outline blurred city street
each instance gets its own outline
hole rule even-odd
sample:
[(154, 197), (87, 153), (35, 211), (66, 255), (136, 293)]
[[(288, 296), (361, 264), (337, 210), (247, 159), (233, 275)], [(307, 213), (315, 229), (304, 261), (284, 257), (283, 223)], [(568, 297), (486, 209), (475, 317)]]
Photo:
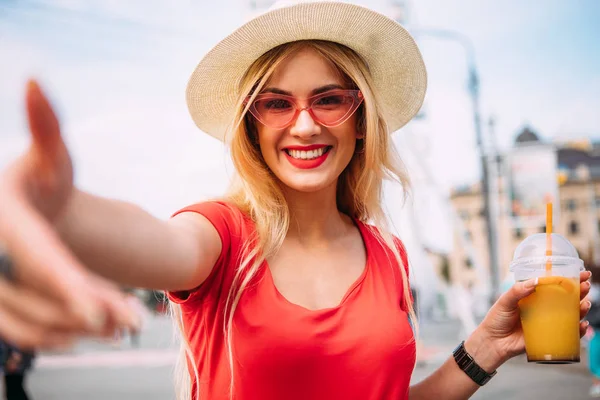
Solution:
[[(376, 140), (361, 140), (371, 133), (370, 117), (357, 119), (357, 137), (362, 144), (348, 152), (365, 153), (365, 143), (390, 143), (398, 152), (412, 188), (386, 181), (378, 201), (388, 217), (390, 230), (401, 240), (409, 258), (410, 284), (422, 318), (418, 362), (411, 379), (416, 384), (438, 368), (465, 337), (458, 318), (469, 332), (489, 309), (489, 299), (496, 299), (517, 281), (550, 275), (577, 278), (579, 264), (594, 272), (592, 303), (600, 305), (600, 51), (600, 0), (572, 2), (482, 1), (449, 2), (442, 0), (348, 0), (378, 12), (403, 25), (414, 38), (427, 71), (427, 96), (419, 113), (407, 125)], [(163, 221), (187, 205), (223, 196), (241, 164), (230, 147), (197, 129), (194, 96), (186, 94), (186, 82), (202, 56), (234, 29), (274, 5), (275, 0), (168, 1), (150, 0), (125, 2), (98, 0), (0, 0), (0, 59), (4, 60), (0, 83), (0, 173), (29, 147), (32, 103), (23, 97), (30, 78), (39, 81), (56, 111), (71, 160), (63, 172), (74, 166), (76, 190), (136, 205)], [(122, 343), (83, 341), (69, 351), (39, 354), (25, 384), (34, 400), (174, 400), (173, 370), (178, 351), (170, 318), (159, 313), (148, 317), (137, 347), (126, 337)], [(568, 365), (530, 365), (523, 355), (507, 362), (473, 400), (588, 400), (591, 381), (585, 347), (580, 364)], [(113, 218), (89, 218), (107, 225), (106, 235), (89, 235), (90, 248), (101, 250), (104, 264), (91, 257), (94, 271), (126, 286), (164, 288), (134, 268), (129, 278), (113, 261), (130, 243), (126, 228), (139, 226), (115, 211)], [(352, 89), (363, 89), (362, 99), (343, 120), (377, 108), (387, 120), (390, 92), (412, 93), (417, 86), (411, 81), (373, 83), (353, 82), (347, 68), (338, 69)], [(2, 213), (11, 218), (0, 218), (4, 244), (12, 243), (13, 235), (36, 255), (42, 248), (17, 213)], [(8, 185), (7, 205), (44, 212), (47, 201), (23, 201), (48, 191), (24, 190), (25, 195), (14, 197), (14, 189), (32, 185)], [(89, 236), (72, 234), (46, 217), (65, 246), (87, 267), (88, 252), (75, 251)], [(96, 232), (81, 215), (104, 216), (95, 212), (69, 213), (65, 194), (63, 212), (75, 233)], [(330, 128), (310, 110), (294, 100), (295, 120), (307, 110), (321, 134)], [(380, 71), (350, 43), (350, 35), (339, 42), (356, 51), (361, 64), (377, 78)], [(128, 254), (127, 267), (156, 248), (145, 243)], [(561, 311), (556, 325), (552, 320), (538, 330), (564, 343), (554, 326), (564, 326)], [(4, 276), (20, 278), (20, 269), (13, 275), (12, 247), (0, 246), (6, 252)], [(366, 24), (361, 40), (369, 39), (376, 50), (388, 42), (368, 33), (376, 24)], [(341, 212), (364, 209), (373, 217), (371, 196), (355, 207), (340, 207)], [(238, 100), (246, 106), (244, 120), (266, 123), (252, 116), (257, 103)], [(525, 239), (538, 236), (537, 255), (529, 245), (514, 253)], [(220, 102), (209, 102), (212, 91), (206, 90), (201, 102), (220, 110)], [(369, 163), (378, 174), (389, 175), (389, 166)], [(550, 298), (576, 298), (572, 288)], [(403, 63), (385, 63), (386, 69), (407, 70)], [(363, 157), (389, 159), (369, 156), (387, 147), (376, 145)], [(217, 99), (231, 98), (231, 93), (219, 88)], [(600, 315), (595, 322), (586, 317), (600, 336)], [(570, 273), (564, 274), (559, 266), (568, 259)], [(89, 294), (76, 285), (64, 284), (83, 295)], [(28, 279), (9, 283), (28, 288)], [(113, 240), (107, 232), (123, 235), (124, 240)], [(379, 96), (365, 96), (363, 85)], [(573, 246), (559, 246), (558, 235)], [(347, 191), (359, 199), (360, 187)], [(232, 61), (226, 70), (244, 66)], [(140, 291), (142, 302), (154, 299)], [(314, 139), (319, 147), (333, 143)], [(6, 319), (0, 319), (0, 328), (9, 326)], [(577, 317), (578, 308), (564, 313)], [(576, 350), (575, 329), (570, 342)], [(158, 304), (145, 304), (155, 311)]]
[[(29, 379), (28, 383), (33, 399), (54, 400), (174, 400), (172, 385), (172, 371), (176, 350), (173, 345), (171, 325), (169, 318), (160, 316), (150, 319), (142, 335), (140, 350), (133, 349), (126, 339), (118, 349), (109, 344), (83, 343), (68, 354), (40, 356), (35, 368)], [(587, 399), (590, 382), (585, 360), (581, 364), (566, 366), (545, 366), (528, 364), (524, 358), (518, 358), (503, 366), (496, 377), (472, 398), (483, 400), (529, 400), (533, 399), (556, 400), (570, 400)], [(421, 361), (415, 370), (413, 377), (415, 383), (426, 377), (440, 365), (452, 351), (454, 345), (459, 342), (460, 329), (455, 321), (422, 324), (423, 349), (421, 353)]]

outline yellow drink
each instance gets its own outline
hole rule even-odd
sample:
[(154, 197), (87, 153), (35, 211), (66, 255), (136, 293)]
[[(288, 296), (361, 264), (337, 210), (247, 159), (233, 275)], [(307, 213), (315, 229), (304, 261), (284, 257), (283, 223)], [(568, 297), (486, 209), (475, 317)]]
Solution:
[(529, 362), (550, 363), (568, 363), (580, 361), (580, 344), (579, 327), (580, 313), (579, 308), (580, 300), (579, 279), (559, 276), (539, 277), (535, 292), (520, 301), (519, 306), (524, 334), (527, 357)]

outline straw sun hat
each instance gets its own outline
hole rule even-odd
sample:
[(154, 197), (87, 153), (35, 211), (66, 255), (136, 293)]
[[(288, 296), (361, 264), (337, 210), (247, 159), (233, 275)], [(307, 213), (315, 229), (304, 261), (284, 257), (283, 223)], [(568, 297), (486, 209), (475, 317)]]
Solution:
[(276, 3), (271, 9), (247, 22), (224, 39), (205, 55), (192, 74), (188, 84), (186, 94), (189, 111), (196, 125), (203, 131), (220, 140), (224, 140), (227, 126), (231, 124), (239, 96), (238, 87), (241, 78), (254, 61), (269, 50), (287, 42), (312, 39), (325, 40), (340, 43), (352, 49), (366, 61), (374, 81), (374, 89), (379, 95), (383, 112), (391, 132), (398, 130), (413, 118), (422, 105), (427, 85), (426, 69), (421, 55), (413, 38), (403, 27), (388, 17), (361, 6), (337, 1), (296, 1), (291, 3)]

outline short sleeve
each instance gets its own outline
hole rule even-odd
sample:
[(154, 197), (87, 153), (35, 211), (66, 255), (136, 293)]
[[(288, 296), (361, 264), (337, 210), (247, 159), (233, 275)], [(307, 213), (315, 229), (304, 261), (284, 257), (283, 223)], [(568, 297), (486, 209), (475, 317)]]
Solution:
[(173, 214), (173, 217), (184, 212), (195, 212), (205, 217), (214, 227), (218, 233), (222, 243), (221, 253), (208, 277), (200, 286), (192, 290), (180, 291), (166, 291), (167, 299), (175, 303), (180, 304), (196, 299), (202, 299), (208, 297), (212, 291), (219, 291), (226, 281), (231, 268), (228, 267), (232, 260), (232, 247), (237, 247), (236, 245), (239, 235), (242, 218), (241, 212), (235, 207), (224, 202), (212, 201), (195, 204), (184, 208)]

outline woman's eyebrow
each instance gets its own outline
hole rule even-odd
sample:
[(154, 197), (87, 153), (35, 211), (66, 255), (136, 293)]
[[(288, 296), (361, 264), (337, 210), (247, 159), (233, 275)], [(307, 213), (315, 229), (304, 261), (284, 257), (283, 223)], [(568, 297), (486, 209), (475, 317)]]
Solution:
[(292, 93), (278, 88), (267, 88), (260, 92), (263, 93), (271, 93), (278, 94), (282, 95), (293, 96)]
[(329, 84), (315, 89), (311, 91), (311, 95), (315, 95), (323, 93), (331, 90), (340, 89), (344, 89), (344, 87), (338, 84)]
[[(344, 87), (338, 84), (329, 84), (313, 89), (310, 94), (311, 96), (323, 93), (331, 90), (340, 89), (344, 89)], [(281, 89), (274, 87), (266, 88), (260, 93), (271, 93), (290, 96), (294, 96), (291, 92)]]

